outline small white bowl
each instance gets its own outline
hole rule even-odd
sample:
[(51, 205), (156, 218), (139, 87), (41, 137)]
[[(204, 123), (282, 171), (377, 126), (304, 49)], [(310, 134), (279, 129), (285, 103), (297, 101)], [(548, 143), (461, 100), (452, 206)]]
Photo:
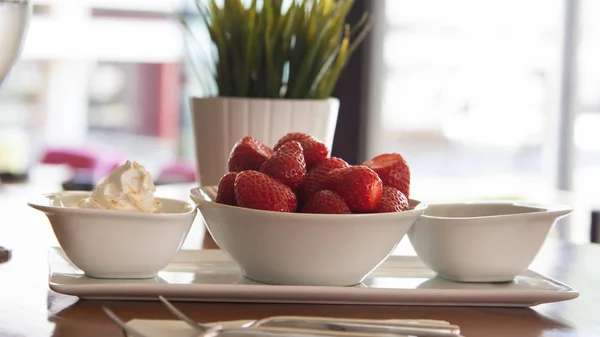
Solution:
[(545, 207), (522, 203), (500, 202), (477, 202), (467, 203), (431, 204), (408, 232), (409, 238), (417, 254), (424, 264), (434, 271), (441, 277), (449, 280), (463, 282), (510, 282), (520, 273), (526, 270), (532, 262), (543, 244), (550, 230), (556, 221), (570, 213), (573, 210), (565, 206)]
[(230, 256), (239, 266), (246, 277), (252, 280), (268, 284), (289, 285), (307, 285), (348, 286), (360, 283), (364, 278), (390, 255), (409, 229), (426, 208), (425, 204), (411, 199), (412, 210), (399, 213), (364, 214), (309, 214), (272, 212), (225, 205), (205, 200), (199, 187), (190, 191), (191, 198), (197, 205), (208, 229), (218, 246)]
[(117, 211), (83, 209), (68, 207), (89, 196), (91, 192), (61, 192), (41, 196), (28, 203), (30, 207), (44, 212), (47, 216), (60, 245), (71, 262), (88, 276), (96, 278), (152, 278), (172, 260), (180, 248), (187, 235), (197, 213), (195, 206), (188, 202), (171, 199), (159, 198), (163, 205), (163, 213), (157, 214)]

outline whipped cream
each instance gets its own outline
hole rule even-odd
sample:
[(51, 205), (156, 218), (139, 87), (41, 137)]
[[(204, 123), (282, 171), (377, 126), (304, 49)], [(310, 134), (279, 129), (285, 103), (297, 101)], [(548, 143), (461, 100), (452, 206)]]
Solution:
[(159, 200), (154, 197), (156, 189), (153, 183), (150, 173), (141, 165), (135, 162), (127, 161), (126, 163), (113, 170), (106, 179), (97, 186), (93, 191), (90, 197), (83, 199), (76, 204), (78, 208), (112, 210), (151, 213), (160, 213), (162, 210), (162, 206)]

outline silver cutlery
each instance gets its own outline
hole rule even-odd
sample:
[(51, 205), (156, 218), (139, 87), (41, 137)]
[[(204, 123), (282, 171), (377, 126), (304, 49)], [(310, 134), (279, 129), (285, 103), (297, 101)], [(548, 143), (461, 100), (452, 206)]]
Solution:
[[(183, 313), (163, 297), (159, 295), (159, 299), (173, 315), (185, 323), (194, 330), (198, 332), (198, 336), (211, 337), (249, 337), (253, 336), (316, 337), (337, 336), (360, 337), (388, 336), (401, 337), (405, 336), (424, 337), (460, 337), (460, 328), (447, 322), (431, 320), (392, 320), (373, 322), (372, 320), (307, 317), (276, 316), (259, 320), (250, 321), (235, 328), (226, 328), (198, 323)], [(127, 333), (133, 337), (147, 337), (140, 332), (126, 325), (121, 319), (108, 309), (104, 308), (108, 316)]]
[(367, 333), (397, 335), (404, 335), (428, 337), (452, 337), (460, 335), (460, 328), (456, 325), (417, 321), (403, 320), (399, 320), (387, 322), (376, 322), (361, 320), (351, 320), (311, 317), (295, 318), (297, 317), (271, 317), (257, 322), (254, 326), (261, 327), (286, 327), (306, 330), (335, 331)]
[[(197, 322), (189, 317), (179, 310), (168, 301), (163, 296), (159, 296), (159, 299), (173, 315), (179, 319), (184, 322), (195, 330), (201, 332), (205, 332), (210, 330), (214, 330), (215, 328), (214, 326), (206, 325)], [(256, 321), (250, 322), (241, 326), (241, 328), (246, 328), (252, 326)]]
[(122, 321), (120, 317), (119, 317), (109, 309), (105, 307), (102, 307), (103, 310), (111, 320), (114, 323), (121, 328), (125, 336), (138, 337), (147, 337), (147, 336), (133, 328), (129, 326), (124, 322)]

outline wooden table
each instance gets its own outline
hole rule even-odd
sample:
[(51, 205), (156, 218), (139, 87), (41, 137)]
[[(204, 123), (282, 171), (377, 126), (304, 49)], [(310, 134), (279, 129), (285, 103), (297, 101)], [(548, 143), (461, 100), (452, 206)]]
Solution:
[[(273, 315), (322, 315), (342, 317), (379, 318), (425, 318), (446, 320), (459, 325), (466, 337), (520, 336), (600, 336), (600, 247), (592, 244), (580, 246), (549, 240), (533, 265), (533, 269), (564, 282), (580, 291), (581, 295), (578, 299), (561, 303), (541, 305), (532, 309), (506, 308), (384, 306), (260, 304), (191, 303), (176, 303), (180, 308), (202, 322), (251, 318), (260, 318)], [(57, 185), (46, 184), (40, 187), (9, 186), (0, 191), (0, 245), (13, 247), (13, 256), (11, 260), (0, 265), (0, 336), (123, 336), (101, 311), (101, 306), (108, 306), (125, 319), (142, 318), (173, 319), (159, 302), (110, 301), (79, 300), (75, 297), (58, 294), (49, 290), (47, 282), (47, 265), (46, 254), (49, 247), (57, 244), (45, 216), (27, 207), (24, 201), (33, 194), (53, 191)], [(213, 247), (209, 237), (204, 240), (202, 223), (197, 220), (184, 248)], [(187, 186), (161, 188), (159, 194), (167, 196), (187, 197)]]

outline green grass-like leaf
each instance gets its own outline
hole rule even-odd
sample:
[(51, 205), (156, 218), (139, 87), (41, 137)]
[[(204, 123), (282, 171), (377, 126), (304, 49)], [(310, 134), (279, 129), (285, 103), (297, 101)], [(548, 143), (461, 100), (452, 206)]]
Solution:
[[(371, 28), (371, 17), (367, 12), (353, 28), (347, 25), (346, 18), (355, 0), (294, 0), (290, 2), (282, 0), (264, 0), (261, 7), (257, 0), (246, 1), (240, 0), (195, 0), (197, 9), (204, 22), (216, 51), (216, 59), (214, 64), (205, 64), (208, 70), (198, 74), (214, 73), (213, 80), (220, 96), (278, 98), (317, 99), (326, 98), (330, 96), (348, 60)], [(207, 79), (203, 78), (198, 81), (204, 84)]]

